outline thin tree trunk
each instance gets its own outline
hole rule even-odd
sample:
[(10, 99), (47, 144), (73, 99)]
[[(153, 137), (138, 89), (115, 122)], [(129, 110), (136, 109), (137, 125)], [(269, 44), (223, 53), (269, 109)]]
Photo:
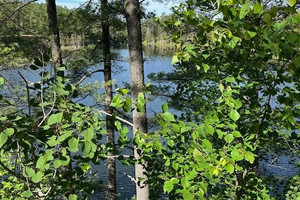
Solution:
[[(51, 42), (52, 58), (55, 69), (56, 68), (62, 65), (61, 47), (60, 40), (59, 30), (58, 26), (57, 15), (56, 4), (55, 0), (46, 0), (47, 11), (48, 17), (48, 23), (50, 34)], [(62, 76), (64, 72), (60, 72), (58, 75)]]
[[(144, 93), (144, 74), (143, 59), (142, 42), (141, 23), (140, 19), (141, 15), (140, 5), (138, 0), (125, 0), (124, 5), (127, 24), (128, 37), (129, 55), (130, 62), (131, 80), (131, 89), (133, 116), (133, 132), (134, 136), (137, 132), (147, 133), (147, 125), (146, 108), (146, 104), (144, 107), (144, 112), (138, 112), (137, 105), (136, 105), (139, 92), (140, 93)], [(145, 179), (140, 184), (136, 183), (136, 196), (137, 200), (149, 200), (149, 186), (145, 184), (146, 178), (145, 174), (146, 172), (145, 168), (142, 165), (138, 164), (135, 167), (135, 172), (136, 182), (140, 176)], [(136, 148), (134, 148), (134, 155), (137, 160), (139, 156)]]
[[(109, 17), (108, 0), (101, 0), (102, 27), (102, 44), (104, 60), (104, 69), (105, 91), (105, 98), (106, 112), (110, 115), (106, 115), (107, 140), (107, 143), (114, 147), (115, 144), (114, 139), (114, 124), (113, 120), (111, 116), (113, 113), (113, 109), (110, 105), (113, 97), (112, 88), (111, 65), (110, 39), (109, 21)], [(116, 162), (113, 151), (107, 153), (108, 159), (108, 187), (107, 200), (116, 200)]]

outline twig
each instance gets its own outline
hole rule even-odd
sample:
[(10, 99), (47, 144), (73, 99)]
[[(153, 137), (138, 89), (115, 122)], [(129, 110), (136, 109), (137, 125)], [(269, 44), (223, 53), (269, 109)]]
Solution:
[(43, 88), (44, 83), (43, 85), (44, 75), (44, 69), (45, 67), (44, 62), (44, 58), (42, 53), (41, 56), (42, 54), (43, 67), (41, 81), (41, 98), (42, 106), (41, 105), (42, 110), (44, 119), (46, 115), (44, 105), (43, 106), (44, 100), (43, 99), (44, 97), (43, 92), (44, 86)]
[(54, 98), (52, 106), (49, 112), (44, 116), (42, 120), (39, 124), (38, 126), (39, 128), (42, 124), (50, 114), (53, 110), (56, 102), (56, 93), (54, 93)]
[(115, 116), (106, 112), (102, 110), (94, 110), (98, 113), (101, 113), (109, 116), (114, 117), (120, 121), (133, 127), (133, 123), (130, 122), (117, 116)]
[(25, 178), (16, 173), (11, 170), (1, 161), (0, 162), (0, 166), (10, 174), (15, 177), (25, 182), (26, 183), (27, 182)]
[(92, 72), (84, 76), (80, 79), (81, 80), (77, 82), (76, 85), (77, 86), (82, 83), (85, 79), (95, 73), (100, 72), (104, 72), (104, 70), (103, 69), (99, 69), (99, 70), (92, 71)]
[(135, 178), (124, 172), (122, 173), (125, 175), (132, 181), (136, 184), (139, 182), (135, 179)]
[(81, 98), (76, 100), (74, 103), (77, 103), (83, 100), (92, 94), (92, 92), (87, 93), (85, 96), (84, 96)]
[(17, 11), (30, 4), (37, 1), (38, 0), (33, 0), (29, 1), (21, 5), (17, 8), (8, 16), (7, 17), (7, 18), (11, 18)]
[[(20, 155), (20, 146), (18, 140), (17, 143), (17, 158), (18, 158), (22, 168), (24, 169), (22, 170), (26, 170), (26, 169), (22, 161), (22, 159)], [(29, 179), (26, 173), (26, 171), (24, 171), (26, 183), (29, 190), (30, 192), (30, 186)]]
[(19, 70), (18, 72), (19, 74), (24, 81), (26, 85), (27, 97), (28, 109), (28, 113), (30, 117), (31, 115), (30, 100), (29, 86), (28, 82), (25, 78), (20, 72)]
[(77, 49), (72, 51), (71, 51), (66, 55), (62, 57), (63, 59), (66, 58), (73, 53), (81, 50), (82, 49)]
[(95, 46), (90, 54), (91, 57), (89, 58), (91, 59), (94, 53), (98, 47), (102, 42), (102, 41), (99, 42), (95, 45), (97, 46)]

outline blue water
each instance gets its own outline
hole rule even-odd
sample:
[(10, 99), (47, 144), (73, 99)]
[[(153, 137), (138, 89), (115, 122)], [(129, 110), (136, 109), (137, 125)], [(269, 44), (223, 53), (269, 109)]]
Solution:
[[(273, 175), (282, 179), (287, 179), (299, 173), (298, 168), (288, 163), (291, 158), (287, 156), (278, 156), (276, 160), (269, 160), (260, 162), (261, 173)], [(128, 53), (127, 49), (116, 49), (112, 51), (118, 56), (118, 60), (113, 62), (113, 73), (112, 77), (115, 81), (115, 87), (117, 86), (121, 88), (125, 87), (130, 81), (130, 73), (128, 61)], [(146, 83), (155, 84), (157, 83), (151, 83), (151, 80), (147, 78), (147, 75), (151, 73), (164, 72), (170, 72), (174, 69), (171, 63), (171, 55), (163, 56), (154, 52), (145, 52), (145, 64), (144, 62)], [(134, 177), (134, 170), (132, 166), (128, 167), (123, 165), (117, 160), (117, 190), (119, 194), (119, 199), (131, 199), (131, 197), (135, 195), (135, 185), (127, 175)], [(161, 111), (161, 105), (169, 99), (166, 97), (151, 97), (147, 105), (147, 114), (150, 119), (153, 116)], [(1, 75), (5, 77), (8, 80), (12, 82), (12, 87), (24, 86), (24, 82), (18, 74), (16, 69), (9, 69), (4, 71), (0, 71)], [(82, 77), (84, 73), (88, 73), (103, 68), (102, 64), (96, 64), (98, 65), (88, 66), (80, 71), (80, 73), (75, 71), (70, 70), (68, 73), (70, 75), (75, 74), (75, 79), (78, 80)], [(40, 80), (39, 71), (33, 71), (29, 69), (20, 69), (20, 71), (28, 81), (35, 82)], [(105, 182), (107, 178), (106, 168), (107, 168), (105, 160), (93, 170), (99, 173), (99, 178)], [(83, 84), (93, 83), (95, 82), (102, 83), (104, 78), (102, 72), (94, 74), (83, 81)], [(93, 97), (89, 96), (79, 102), (91, 106), (96, 104)], [(98, 191), (95, 195), (91, 196), (90, 199), (105, 199), (105, 191)], [(121, 152), (128, 156), (133, 153), (128, 150)], [(170, 85), (174, 87), (171, 83), (165, 82), (164, 85)], [(104, 92), (104, 89), (99, 89), (99, 92)], [(51, 67), (47, 67), (51, 72)], [(179, 112), (174, 110), (171, 112)]]

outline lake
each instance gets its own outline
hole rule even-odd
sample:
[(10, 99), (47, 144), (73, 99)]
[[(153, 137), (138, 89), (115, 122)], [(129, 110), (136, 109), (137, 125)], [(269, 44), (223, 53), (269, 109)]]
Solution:
[[(145, 50), (144, 57), (145, 55), (145, 64), (144, 62), (146, 83), (156, 84), (146, 77), (151, 73), (164, 72), (169, 72), (173, 71), (173, 67), (171, 64), (171, 53), (163, 54), (152, 49), (148, 50)], [(127, 82), (130, 83), (130, 72), (128, 60), (129, 55), (127, 49), (114, 49), (112, 52), (119, 58), (113, 62), (113, 73), (112, 77), (115, 81), (115, 85), (121, 88), (125, 86)], [(295, 175), (299, 172), (297, 168), (290, 164), (288, 164), (290, 158), (286, 156), (279, 156), (276, 161), (270, 162), (264, 161), (260, 163), (261, 169), (264, 169), (260, 172), (266, 174), (271, 174), (277, 177), (288, 179), (290, 177)], [(118, 160), (117, 165), (117, 190), (119, 194), (119, 199), (131, 199), (131, 197), (135, 195), (135, 185), (127, 175), (134, 176), (134, 172), (133, 167), (129, 167), (122, 165)], [(147, 114), (149, 118), (153, 116), (161, 111), (161, 105), (169, 99), (166, 97), (152, 97), (147, 106)], [(9, 80), (16, 86), (25, 84), (18, 74), (16, 69), (9, 69), (4, 71), (0, 71), (1, 75), (5, 76), (7, 80)], [(103, 68), (102, 64), (98, 64), (96, 65), (88, 66), (79, 72), (77, 71), (71, 70), (66, 73), (74, 77), (72, 78), (79, 79), (83, 76), (84, 73), (88, 73)], [(29, 81), (35, 82), (39, 81), (40, 76), (38, 75), (39, 71), (34, 71), (27, 69), (18, 69)], [(106, 162), (103, 161), (95, 170), (95, 171), (99, 172), (99, 178), (105, 182), (107, 178), (106, 167)], [(103, 80), (103, 75), (101, 72), (94, 74), (83, 81), (83, 84), (93, 83), (97, 80), (100, 84)], [(79, 101), (79, 102), (90, 106), (95, 105), (95, 100), (89, 96)], [(105, 191), (98, 191), (95, 195), (91, 196), (90, 199), (105, 199)], [(130, 154), (133, 152), (125, 151), (124, 154)], [(176, 86), (166, 82), (165, 85)], [(173, 110), (171, 111), (179, 114), (179, 111)], [(99, 92), (103, 92), (103, 89), (99, 89)]]

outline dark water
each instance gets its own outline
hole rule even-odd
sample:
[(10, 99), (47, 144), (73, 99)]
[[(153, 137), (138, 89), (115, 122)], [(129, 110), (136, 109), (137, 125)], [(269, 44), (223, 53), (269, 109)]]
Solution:
[[(154, 84), (147, 78), (147, 74), (161, 72), (170, 72), (174, 69), (171, 63), (171, 55), (173, 54), (159, 52), (152, 49), (145, 51), (144, 55), (145, 57), (145, 78), (146, 83)], [(287, 156), (278, 156), (276, 160), (268, 160), (260, 163), (261, 168), (261, 172), (267, 175), (273, 175), (280, 179), (287, 179), (299, 173), (298, 168), (288, 163), (291, 158)], [(112, 51), (118, 56), (118, 60), (113, 62), (113, 73), (112, 77), (115, 81), (115, 85), (121, 88), (130, 82), (130, 73), (128, 59), (128, 53), (127, 49), (117, 49)], [(119, 199), (131, 199), (135, 194), (135, 185), (127, 175), (134, 177), (134, 172), (133, 167), (129, 167), (122, 165), (118, 160), (117, 165), (117, 190), (119, 194)], [(152, 97), (147, 105), (147, 114), (149, 118), (153, 116), (161, 111), (161, 105), (168, 100), (166, 97)], [(12, 81), (14, 88), (25, 84), (18, 74), (16, 69), (9, 69), (4, 71), (0, 71), (1, 75), (5, 77), (8, 80)], [(88, 66), (79, 71), (73, 70), (69, 70), (68, 74), (74, 77), (78, 80), (83, 76), (83, 73), (88, 73), (103, 68), (102, 64), (98, 64), (96, 65)], [(20, 69), (19, 71), (23, 74), (26, 79), (32, 82), (36, 82), (40, 80), (39, 72), (26, 69)], [(102, 84), (104, 78), (102, 73), (96, 73), (87, 78), (83, 82), (83, 84), (93, 83), (97, 82)], [(94, 169), (99, 173), (99, 178), (105, 182), (107, 178), (106, 168), (107, 168), (105, 160)], [(89, 96), (79, 102), (91, 106), (96, 103), (93, 98)], [(98, 191), (95, 195), (91, 196), (90, 199), (105, 199), (105, 191)], [(129, 156), (133, 152), (127, 151), (121, 152)], [(103, 92), (103, 89), (99, 89), (99, 92)], [(48, 67), (51, 72), (51, 68), (48, 65)], [(171, 84), (166, 82), (166, 85)], [(172, 110), (176, 113), (177, 111)]]

